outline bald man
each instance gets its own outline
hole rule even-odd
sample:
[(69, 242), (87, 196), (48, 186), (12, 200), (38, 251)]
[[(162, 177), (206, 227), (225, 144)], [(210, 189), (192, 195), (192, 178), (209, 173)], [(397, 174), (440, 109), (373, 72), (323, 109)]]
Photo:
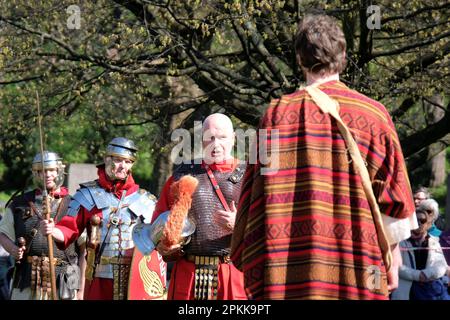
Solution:
[(245, 165), (239, 163), (231, 154), (235, 140), (235, 136), (231, 119), (224, 115), (218, 113), (208, 116), (205, 120), (202, 128), (203, 142), (203, 158), (200, 165), (195, 159), (192, 163), (180, 165), (166, 183), (162, 191), (154, 213), (153, 220), (157, 218), (160, 214), (170, 209), (173, 202), (173, 196), (170, 192), (171, 185), (185, 175), (193, 175), (199, 180), (199, 184), (194, 194), (191, 208), (188, 215), (197, 227), (188, 244), (183, 246), (177, 245), (166, 247), (160, 242), (156, 248), (166, 261), (174, 261), (169, 288), (168, 299), (181, 300), (230, 300), (247, 299), (243, 285), (243, 274), (234, 267), (229, 259), (231, 236), (234, 228), (236, 213), (236, 204), (239, 199), (242, 178), (245, 171)]

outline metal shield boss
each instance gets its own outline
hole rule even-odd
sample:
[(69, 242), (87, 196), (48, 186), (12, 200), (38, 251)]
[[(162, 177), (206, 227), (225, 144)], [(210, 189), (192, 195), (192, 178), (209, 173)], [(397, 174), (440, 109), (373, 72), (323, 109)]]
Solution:
[[(133, 240), (136, 246), (144, 255), (148, 255), (153, 251), (160, 240), (163, 234), (164, 229), (169, 217), (170, 211), (166, 211), (160, 215), (152, 224), (147, 224), (141, 223), (136, 225), (133, 230)], [(195, 225), (192, 220), (186, 217), (184, 221), (184, 225), (182, 231), (181, 237), (185, 239), (191, 235), (195, 232)]]

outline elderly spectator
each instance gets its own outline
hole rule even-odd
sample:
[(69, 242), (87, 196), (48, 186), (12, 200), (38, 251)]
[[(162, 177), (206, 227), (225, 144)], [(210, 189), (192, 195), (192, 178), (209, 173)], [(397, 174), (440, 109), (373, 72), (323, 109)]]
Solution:
[(400, 242), (403, 263), (400, 268), (399, 273), (399, 288), (393, 292), (391, 298), (394, 300), (434, 300), (449, 299), (443, 278), (446, 274), (447, 266), (441, 247), (439, 243), (439, 239), (429, 234), (428, 230), (432, 223), (437, 219), (439, 212), (437, 202), (432, 199), (428, 199), (421, 202), (416, 211), (419, 228), (413, 231), (410, 239)]
[[(414, 196), (414, 201), (416, 208), (425, 200), (431, 199), (431, 194), (427, 187), (420, 186), (414, 191), (413, 198)], [(432, 224), (429, 230), (428, 229), (429, 234), (439, 238), (442, 232), (436, 225), (436, 222), (439, 218), (439, 213), (438, 211), (438, 216)]]

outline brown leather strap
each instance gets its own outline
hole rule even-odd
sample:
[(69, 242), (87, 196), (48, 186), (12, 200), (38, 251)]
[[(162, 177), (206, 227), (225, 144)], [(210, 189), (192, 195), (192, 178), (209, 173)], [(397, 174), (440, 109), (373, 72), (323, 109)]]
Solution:
[(213, 186), (213, 188), (226, 211), (231, 211), (226, 200), (212, 171), (209, 165), (205, 165), (205, 168), (207, 172), (207, 174)]
[(32, 201), (28, 201), (28, 203), (30, 207), (34, 213), (35, 214), (37, 215), (39, 219), (44, 219), (44, 217), (43, 217), (41, 212), (40, 212)]
[[(47, 256), (28, 256), (27, 258), (27, 262), (31, 264), (34, 260), (33, 259), (40, 261), (45, 257), (48, 258)], [(65, 265), (63, 264), (67, 263), (67, 262), (63, 260), (58, 258), (54, 258), (54, 264), (58, 266)]]
[[(53, 219), (55, 223), (59, 221), (58, 220), (61, 214), (62, 213), (66, 211), (69, 203), (70, 201), (70, 197), (65, 197), (60, 199), (56, 213)], [(43, 213), (39, 211), (36, 206), (32, 201), (29, 201), (28, 203), (32, 210), (39, 218), (40, 219), (44, 219), (45, 217), (41, 214)]]
[(68, 206), (71, 200), (69, 196), (61, 198), (61, 199), (58, 205), (57, 211), (53, 219), (55, 223), (59, 222), (61, 214), (65, 214), (67, 212)]

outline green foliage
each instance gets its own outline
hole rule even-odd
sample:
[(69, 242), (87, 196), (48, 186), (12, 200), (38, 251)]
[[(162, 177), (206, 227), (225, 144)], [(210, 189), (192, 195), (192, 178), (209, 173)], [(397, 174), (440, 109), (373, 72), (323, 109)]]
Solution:
[(8, 192), (0, 192), (0, 200), (1, 202), (5, 202), (5, 203), (9, 200), (12, 195), (12, 193)]
[(7, 170), (7, 168), (5, 164), (4, 163), (0, 163), (0, 180), (2, 180), (4, 175)]

